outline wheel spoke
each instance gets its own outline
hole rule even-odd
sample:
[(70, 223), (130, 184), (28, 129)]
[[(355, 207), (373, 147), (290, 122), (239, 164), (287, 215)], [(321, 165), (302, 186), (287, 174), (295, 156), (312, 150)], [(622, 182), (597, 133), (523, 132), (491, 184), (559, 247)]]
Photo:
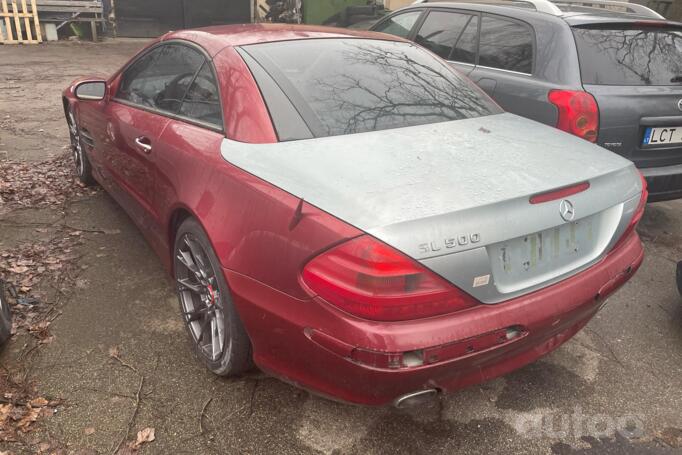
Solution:
[(221, 350), (220, 343), (220, 336), (218, 330), (216, 317), (216, 313), (214, 312), (212, 317), (210, 327), (211, 325), (211, 331), (212, 337), (211, 341), (212, 347), (212, 359), (217, 359), (219, 355)]
[(190, 253), (185, 251), (180, 250), (177, 257), (183, 265), (199, 278), (202, 276)]
[(70, 131), (75, 134), (76, 132), (76, 126), (74, 117), (72, 113), (70, 111), (69, 113), (68, 126)]
[(206, 307), (201, 309), (188, 312), (183, 312), (183, 315), (187, 317), (186, 320), (189, 323), (201, 320), (207, 312), (208, 313), (211, 309), (210, 307)]
[(189, 279), (187, 278), (181, 278), (176, 280), (179, 284), (180, 291), (187, 290), (189, 290), (196, 294), (201, 295), (202, 287), (200, 284), (191, 283)]
[(197, 339), (197, 343), (199, 344), (203, 341), (204, 335), (206, 332), (206, 330), (209, 326), (213, 318), (208, 316), (211, 314), (207, 314), (207, 316), (202, 324), (200, 328), (200, 333), (198, 338)]
[(212, 308), (210, 307), (205, 307), (203, 308), (185, 312), (181, 313), (185, 316), (190, 315), (203, 314), (208, 312), (212, 310)]
[(187, 322), (189, 323), (198, 321), (202, 319), (202, 314), (193, 314), (195, 315), (191, 315), (187, 318)]
[(207, 278), (211, 276), (209, 273), (210, 271), (210, 267), (208, 263), (207, 265), (204, 257), (202, 249), (194, 240), (187, 236), (185, 238), (185, 243), (189, 248), (196, 264), (203, 278)]

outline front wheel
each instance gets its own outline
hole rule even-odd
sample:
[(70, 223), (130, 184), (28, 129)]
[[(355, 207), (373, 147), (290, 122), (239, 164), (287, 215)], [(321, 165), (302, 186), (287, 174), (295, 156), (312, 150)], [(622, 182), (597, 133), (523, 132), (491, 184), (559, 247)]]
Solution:
[(174, 247), (174, 271), (183, 321), (188, 331), (196, 355), (215, 375), (228, 376), (239, 374), (246, 371), (252, 366), (250, 341), (233, 304), (228, 286), (220, 268), (220, 264), (202, 227), (193, 219), (188, 219), (182, 223), (177, 232)]
[(69, 107), (67, 116), (71, 145), (74, 162), (79, 180), (86, 186), (91, 186), (96, 183), (92, 173), (92, 167), (84, 148), (80, 130), (77, 120), (72, 107)]

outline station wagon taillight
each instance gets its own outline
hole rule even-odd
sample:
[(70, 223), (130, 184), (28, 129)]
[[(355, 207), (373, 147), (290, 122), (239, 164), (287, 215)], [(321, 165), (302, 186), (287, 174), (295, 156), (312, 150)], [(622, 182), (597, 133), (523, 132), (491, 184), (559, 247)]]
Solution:
[(388, 321), (412, 320), (454, 312), (468, 308), (478, 304), (477, 300), (444, 280), (415, 261), (387, 245), (369, 236), (365, 235), (346, 242), (329, 250), (314, 258), (303, 268), (302, 279), (309, 289), (329, 303), (352, 315), (371, 320)]
[(559, 90), (550, 90), (548, 97), (549, 101), (557, 107), (558, 111), (558, 119), (556, 127), (562, 130), (570, 133), (596, 144), (599, 125), (599, 115), (598, 106), (595, 99), (591, 94), (581, 91)]

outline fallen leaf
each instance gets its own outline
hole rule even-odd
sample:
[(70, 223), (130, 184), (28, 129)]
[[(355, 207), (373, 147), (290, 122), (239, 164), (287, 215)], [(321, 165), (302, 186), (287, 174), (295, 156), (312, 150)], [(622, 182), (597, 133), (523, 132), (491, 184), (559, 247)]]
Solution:
[(668, 445), (674, 448), (682, 447), (682, 429), (672, 428), (667, 428), (663, 430), (656, 432), (656, 436), (663, 441)]
[(0, 405), (0, 427), (2, 427), (2, 423), (7, 419), (8, 419), (13, 408), (13, 405), (9, 404), (4, 404), (6, 405)]
[(118, 346), (113, 346), (109, 348), (108, 352), (110, 357), (114, 358), (120, 356), (120, 352)]
[(20, 431), (24, 432), (28, 431), (28, 427), (37, 420), (40, 414), (41, 410), (40, 408), (29, 408), (21, 418), (17, 425)]
[(40, 344), (44, 345), (52, 343), (54, 341), (55, 337), (54, 335), (51, 335), (39, 341), (39, 345)]
[(49, 401), (42, 397), (38, 397), (30, 401), (29, 404), (34, 408), (43, 407), (47, 406), (48, 402)]
[(136, 441), (134, 445), (136, 448), (147, 442), (151, 442), (155, 440), (155, 429), (148, 427), (138, 432)]

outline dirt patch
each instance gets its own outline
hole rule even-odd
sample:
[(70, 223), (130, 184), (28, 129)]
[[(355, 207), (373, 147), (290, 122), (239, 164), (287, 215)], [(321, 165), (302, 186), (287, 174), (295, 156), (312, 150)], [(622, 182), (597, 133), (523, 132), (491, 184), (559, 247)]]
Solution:
[(33, 208), (61, 206), (68, 200), (93, 194), (98, 189), (89, 189), (77, 180), (73, 170), (73, 160), (67, 146), (61, 154), (48, 160), (37, 162), (30, 162), (10, 160), (0, 161), (0, 215), (19, 208)]
[[(26, 437), (40, 419), (53, 415), (61, 403), (59, 399), (48, 400), (39, 394), (39, 387), (30, 375), (30, 361), (39, 347), (53, 342), (50, 326), (62, 313), (60, 307), (77, 288), (78, 276), (81, 269), (77, 262), (80, 256), (76, 251), (82, 242), (82, 231), (69, 227), (65, 220), (70, 201), (94, 194), (98, 190), (86, 189), (77, 179), (74, 173), (70, 153), (66, 152), (41, 162), (0, 161), (0, 226), (18, 228), (34, 232), (15, 245), (0, 249), (0, 278), (13, 314), (12, 334), (23, 341), (23, 347), (17, 356), (4, 364), (0, 374), (0, 441), (11, 442), (23, 450), (36, 449), (35, 444)], [(14, 220), (13, 213), (27, 209), (35, 210), (43, 207), (56, 213), (51, 222)], [(60, 444), (38, 442), (38, 451), (52, 449)]]

